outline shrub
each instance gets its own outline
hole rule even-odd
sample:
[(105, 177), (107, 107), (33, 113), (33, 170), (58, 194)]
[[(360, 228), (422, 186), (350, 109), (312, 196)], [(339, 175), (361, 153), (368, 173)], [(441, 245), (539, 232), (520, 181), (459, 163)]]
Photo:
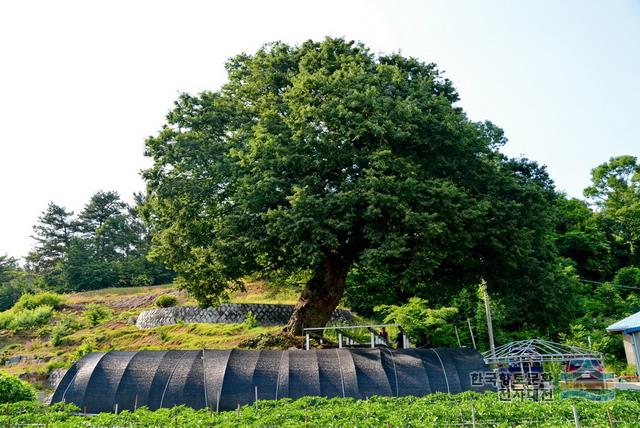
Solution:
[(32, 309), (24, 309), (17, 311), (13, 311), (13, 317), (9, 327), (14, 330), (23, 330), (40, 327), (47, 323), (53, 314), (53, 307), (48, 305), (42, 305)]
[(49, 374), (50, 373), (54, 370), (60, 368), (67, 368), (71, 366), (73, 364), (69, 361), (63, 360), (54, 360), (46, 364), (45, 369), (45, 373)]
[(35, 392), (29, 384), (11, 376), (0, 375), (0, 403), (13, 403), (23, 401), (33, 401), (37, 398)]
[(95, 326), (105, 321), (111, 317), (111, 311), (107, 308), (101, 305), (91, 303), (93, 304), (88, 305), (84, 313), (91, 326)]
[(177, 303), (177, 298), (172, 295), (166, 294), (158, 297), (155, 301), (156, 306), (160, 307), (161, 308), (166, 308), (175, 306)]
[(57, 324), (53, 328), (51, 332), (50, 341), (53, 346), (58, 346), (64, 343), (66, 336), (70, 335), (76, 331), (81, 327), (81, 323), (79, 323), (73, 315), (63, 314)]
[(242, 324), (245, 329), (249, 329), (257, 327), (259, 323), (252, 311), (248, 311)]
[(21, 296), (13, 308), (20, 310), (25, 309), (34, 309), (40, 306), (49, 306), (54, 309), (58, 309), (64, 304), (64, 298), (60, 294), (49, 292), (43, 292), (35, 294), (25, 294)]
[(96, 343), (93, 339), (89, 339), (84, 342), (75, 350), (74, 355), (75, 359), (79, 359), (88, 354), (94, 351), (96, 347)]
[(637, 374), (637, 370), (635, 366), (627, 364), (620, 372), (619, 374), (622, 376), (636, 376)]
[(170, 338), (170, 336), (166, 330), (164, 329), (160, 329), (159, 332), (159, 337), (163, 342), (167, 342)]
[(10, 311), (5, 311), (0, 313), (0, 330), (5, 330), (9, 329), (13, 321), (13, 312), (9, 310)]

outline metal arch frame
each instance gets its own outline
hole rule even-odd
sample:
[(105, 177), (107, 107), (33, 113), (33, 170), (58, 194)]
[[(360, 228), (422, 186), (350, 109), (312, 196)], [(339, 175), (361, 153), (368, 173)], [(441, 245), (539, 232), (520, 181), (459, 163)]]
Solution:
[(570, 345), (566, 345), (538, 339), (525, 340), (512, 342), (499, 346), (493, 351), (490, 350), (482, 353), (485, 363), (489, 364), (510, 363), (539, 362), (565, 362), (572, 359), (587, 358), (596, 359), (602, 361), (604, 357), (602, 353), (588, 349)]
[[(343, 348), (343, 330), (363, 330), (361, 329), (371, 330), (376, 328), (391, 327), (401, 327), (401, 324), (379, 324), (375, 325), (370, 325), (340, 326), (331, 326), (307, 328), (303, 328), (303, 333), (305, 336), (305, 349), (310, 351), (310, 336), (316, 332), (322, 332), (319, 338), (322, 338), (322, 333), (327, 330), (334, 330), (338, 332), (338, 347), (339, 349)], [(378, 336), (372, 330), (371, 332), (370, 348), (374, 349), (379, 342), (377, 342), (375, 336)], [(410, 344), (405, 333), (403, 336), (403, 348), (411, 348)], [(352, 345), (358, 345), (359, 343), (353, 341)]]

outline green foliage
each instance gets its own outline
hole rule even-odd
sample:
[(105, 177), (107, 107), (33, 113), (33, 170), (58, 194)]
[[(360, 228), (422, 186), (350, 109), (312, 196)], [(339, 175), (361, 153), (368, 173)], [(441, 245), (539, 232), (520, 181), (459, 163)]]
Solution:
[(148, 286), (154, 284), (155, 276), (153, 270), (155, 266), (143, 256), (136, 257), (130, 256), (118, 262), (116, 266), (117, 278), (117, 286), (122, 286), (126, 287), (131, 286)]
[(0, 424), (7, 426), (46, 425), (52, 428), (62, 428), (84, 426), (187, 426), (197, 428), (211, 427), (266, 426), (299, 427), (311, 426), (406, 427), (423, 427), (472, 426), (472, 405), (477, 426), (567, 428), (574, 427), (573, 409), (574, 405), (584, 426), (609, 427), (609, 414), (614, 418), (616, 426), (635, 427), (640, 417), (640, 398), (636, 392), (619, 391), (615, 399), (608, 402), (597, 402), (586, 400), (555, 400), (538, 402), (524, 400), (502, 401), (496, 393), (479, 394), (470, 392), (450, 395), (439, 393), (421, 397), (369, 397), (366, 401), (343, 398), (306, 397), (295, 400), (259, 401), (257, 406), (251, 404), (232, 411), (212, 412), (208, 409), (196, 410), (182, 406), (151, 411), (143, 407), (134, 412), (106, 413), (83, 417), (79, 408), (69, 404), (56, 403), (50, 407), (36, 402), (25, 402), (0, 405)]
[(428, 307), (428, 301), (417, 297), (411, 298), (406, 304), (400, 306), (394, 305), (381, 305), (374, 308), (374, 311), (384, 315), (384, 323), (392, 323), (401, 324), (405, 332), (413, 344), (420, 346), (448, 346), (452, 347), (457, 345), (453, 326), (450, 322), (452, 317), (456, 315), (458, 311), (457, 308), (445, 307), (434, 309)]
[(14, 316), (13, 317), (14, 313), (10, 310), (0, 312), (0, 330), (6, 330), (10, 328), (12, 324)]
[(169, 341), (171, 336), (170, 335), (166, 329), (160, 328), (158, 332), (159, 334), (159, 338), (164, 342), (165, 342)]
[[(550, 235), (555, 225), (557, 194), (544, 168), (526, 159), (508, 159), (497, 150), (506, 140), (502, 130), (490, 123), (472, 123), (455, 103), (460, 99), (452, 84), (433, 65), (399, 55), (374, 55), (363, 45), (329, 37), (321, 42), (308, 41), (297, 47), (275, 42), (252, 55), (243, 54), (230, 59), (227, 65), (229, 82), (216, 92), (180, 96), (161, 133), (146, 141), (146, 153), (155, 164), (143, 174), (150, 192), (143, 211), (154, 230), (152, 256), (179, 271), (182, 285), (204, 306), (218, 301), (246, 275), (310, 271), (305, 303), (328, 314), (338, 304), (346, 282), (347, 300), (367, 315), (376, 303), (396, 304), (416, 295), (442, 307), (464, 287), (474, 287), (482, 276), (488, 279), (491, 291), (507, 296), (519, 308), (533, 308), (541, 300), (548, 302), (539, 312), (512, 310), (506, 324), (531, 323), (554, 332), (566, 326), (561, 305), (551, 303), (568, 292)], [(302, 321), (306, 326), (323, 322), (321, 318)], [(374, 275), (347, 275), (353, 269)]]
[(633, 289), (637, 289), (634, 291), (640, 295), (640, 268), (635, 266), (629, 266), (621, 269), (617, 272), (612, 283), (623, 288), (627, 288), (627, 291)]
[(38, 219), (38, 223), (33, 226), (36, 247), (26, 258), (29, 268), (39, 274), (43, 275), (45, 281), (48, 286), (61, 286), (61, 281), (60, 264), (64, 258), (71, 239), (76, 230), (76, 225), (72, 218), (73, 212), (66, 211), (64, 207), (59, 206), (51, 201)]
[(3, 312), (0, 316), (0, 328), (14, 330), (26, 330), (40, 327), (46, 324), (53, 315), (53, 306), (42, 305), (32, 309), (14, 309)]
[(0, 256), (0, 311), (10, 310), (22, 295), (28, 292), (32, 292), (36, 288), (34, 284), (34, 275), (24, 272), (18, 265), (16, 259), (6, 256)]
[(96, 349), (96, 341), (92, 338), (87, 340), (84, 340), (80, 346), (78, 346), (73, 354), (73, 359), (78, 360), (84, 356), (92, 352)]
[(42, 292), (34, 294), (26, 294), (22, 295), (15, 305), (16, 310), (29, 309), (33, 309), (44, 305), (52, 307), (54, 309), (59, 309), (63, 305), (65, 301), (64, 297), (59, 294), (51, 292)]
[(161, 308), (166, 308), (175, 306), (177, 303), (177, 298), (174, 296), (169, 294), (165, 294), (160, 296), (155, 300), (155, 305)]
[(107, 261), (97, 258), (95, 250), (91, 242), (88, 240), (77, 238), (73, 238), (70, 243), (65, 260), (62, 266), (62, 271), (65, 282), (69, 290), (77, 291), (82, 290), (89, 290), (109, 287), (114, 285), (117, 280), (117, 276), (114, 265)]
[(111, 318), (112, 313), (109, 309), (102, 305), (91, 303), (85, 308), (84, 315), (91, 326), (95, 326)]
[(621, 371), (617, 372), (618, 373), (622, 376), (637, 376), (637, 370), (636, 366), (630, 365), (627, 364)]
[(599, 284), (583, 284), (578, 303), (578, 311), (568, 330), (560, 334), (560, 339), (564, 342), (587, 348), (590, 341), (592, 348), (605, 354), (609, 363), (624, 359), (624, 351), (622, 343), (622, 335), (612, 334), (607, 333), (605, 329), (611, 324), (636, 312), (640, 311), (640, 299), (639, 295), (624, 288), (619, 287), (612, 283), (603, 283)]
[[(123, 202), (117, 192), (109, 192), (99, 191), (93, 195), (81, 213), (75, 219), (72, 213), (53, 203), (43, 212), (34, 228), (37, 245), (27, 258), (29, 269), (40, 275), (47, 288), (69, 291), (88, 290), (116, 286), (135, 286), (157, 284), (171, 281), (173, 274), (160, 264), (146, 259), (150, 240), (149, 232), (139, 216), (137, 208), (129, 206)], [(144, 197), (137, 193), (134, 197), (136, 204), (143, 203)]]
[(584, 193), (599, 210), (597, 217), (611, 245), (618, 264), (617, 268), (632, 265), (636, 266), (640, 265), (640, 164), (636, 157), (627, 155), (612, 158), (592, 170), (592, 185), (585, 189)]
[(256, 327), (260, 325), (255, 315), (252, 311), (248, 311), (246, 314), (242, 324), (244, 329), (251, 329)]
[(50, 341), (53, 346), (59, 346), (65, 343), (65, 340), (67, 336), (75, 332), (84, 326), (79, 322), (78, 323), (77, 317), (71, 314), (62, 314), (56, 325), (52, 328), (50, 336)]
[(398, 288), (392, 285), (396, 279), (394, 275), (383, 268), (364, 265), (358, 265), (349, 272), (347, 279), (347, 286), (343, 300), (345, 305), (362, 316), (369, 317), (374, 317), (374, 307), (383, 304), (393, 304), (402, 300), (402, 293), (398, 293)]
[(19, 267), (15, 258), (4, 255), (0, 255), (0, 285), (8, 282), (13, 279), (18, 275), (20, 271)]
[(288, 349), (292, 347), (301, 348), (304, 346), (304, 339), (299, 336), (294, 336), (280, 332), (270, 332), (258, 334), (240, 343), (239, 347), (247, 349)]
[(585, 348), (590, 348), (603, 353), (609, 360), (613, 357), (621, 358), (624, 356), (623, 349), (622, 335), (618, 334), (611, 334), (606, 332), (604, 324), (601, 328), (588, 328), (579, 322), (572, 324), (568, 333), (563, 333), (559, 336), (564, 344), (579, 346)]
[(35, 392), (30, 385), (14, 377), (0, 374), (0, 403), (14, 403), (22, 401), (34, 401), (36, 398)]
[(558, 220), (556, 228), (555, 243), (560, 255), (572, 260), (575, 264), (577, 272), (582, 278), (598, 281), (609, 279), (616, 262), (612, 251), (612, 247), (601, 224), (594, 213), (583, 200), (567, 199), (560, 197), (558, 205)]
[(30, 275), (22, 274), (15, 277), (7, 282), (0, 285), (0, 311), (4, 311), (13, 307), (23, 294), (35, 291), (34, 290), (33, 277)]

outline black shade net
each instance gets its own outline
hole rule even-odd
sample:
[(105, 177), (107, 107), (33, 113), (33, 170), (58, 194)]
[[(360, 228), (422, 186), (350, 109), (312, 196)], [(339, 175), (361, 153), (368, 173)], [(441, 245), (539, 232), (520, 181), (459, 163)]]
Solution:
[(70, 368), (59, 384), (52, 398), (52, 403), (63, 401), (78, 405), (83, 412), (92, 413), (132, 410), (143, 405), (152, 410), (182, 405), (197, 409), (228, 410), (259, 400), (268, 400), (309, 396), (366, 398), (373, 396), (421, 396), (435, 392), (456, 393), (470, 390), (481, 391), (493, 389), (492, 385), (472, 386), (471, 374), (490, 370), (478, 352), (470, 348), (394, 349), (383, 348), (369, 349), (348, 349), (286, 350), (185, 350), (92, 353), (84, 357)]

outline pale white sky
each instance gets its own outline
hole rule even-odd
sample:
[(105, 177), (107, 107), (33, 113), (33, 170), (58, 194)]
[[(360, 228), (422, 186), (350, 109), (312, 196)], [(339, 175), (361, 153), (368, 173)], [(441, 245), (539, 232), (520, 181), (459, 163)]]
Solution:
[(510, 141), (504, 151), (510, 155), (523, 155), (547, 165), (558, 187), (577, 197), (589, 183), (589, 170), (617, 154), (640, 155), (637, 134), (640, 94), (640, 2), (636, 0), (517, 1), (233, 1), (13, 1), (0, 2), (0, 202), (0, 253), (24, 257), (32, 245), (31, 227), (50, 200), (78, 212), (95, 190), (117, 190), (127, 200), (144, 186), (138, 172), (149, 162), (143, 156), (144, 138), (158, 131), (178, 94), (218, 88), (225, 80), (224, 60), (242, 51), (253, 52), (266, 42), (277, 40), (294, 43), (331, 35), (362, 41), (376, 52), (398, 51), (437, 64), (452, 79), (462, 98), (461, 104), (473, 120), (489, 119), (505, 129)]

